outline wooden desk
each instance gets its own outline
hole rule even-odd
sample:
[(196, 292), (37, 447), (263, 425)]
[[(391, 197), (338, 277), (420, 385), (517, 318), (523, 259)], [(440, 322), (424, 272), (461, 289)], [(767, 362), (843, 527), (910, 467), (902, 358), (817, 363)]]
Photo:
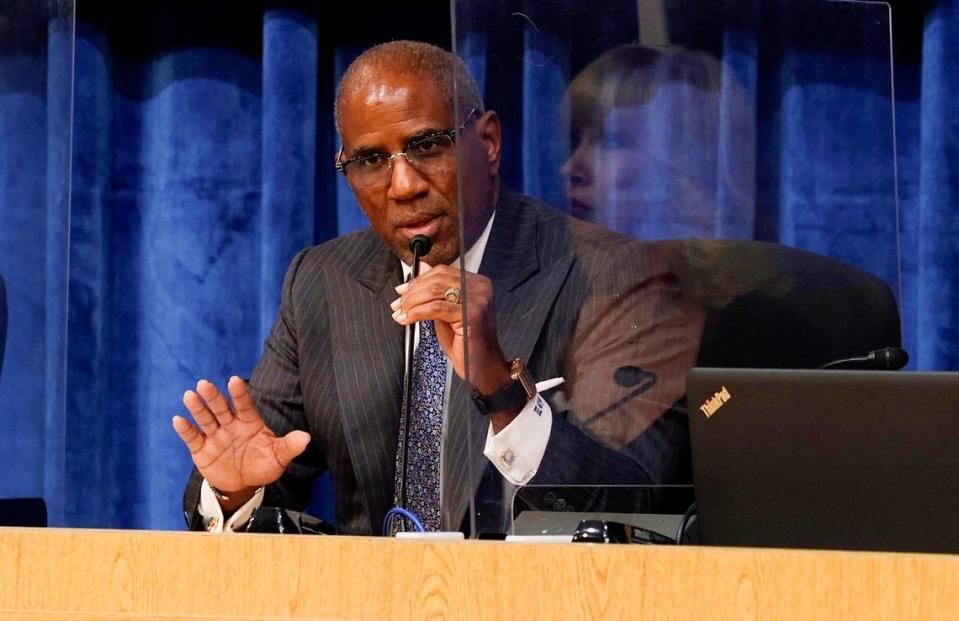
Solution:
[(708, 548), (638, 547), (480, 542), (417, 542), (365, 538), (252, 535), (220, 536), (197, 533), (0, 528), (0, 619), (72, 621), (134, 619), (424, 619), (655, 619), (678, 618), (717, 619), (959, 619), (959, 556)]

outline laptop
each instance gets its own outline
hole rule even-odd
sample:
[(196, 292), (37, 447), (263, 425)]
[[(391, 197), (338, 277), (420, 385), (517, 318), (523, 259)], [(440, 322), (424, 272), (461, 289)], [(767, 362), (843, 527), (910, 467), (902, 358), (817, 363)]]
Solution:
[(716, 545), (959, 553), (959, 373), (728, 369), (695, 368), (690, 373), (687, 387), (694, 477), (700, 535), (704, 544)]

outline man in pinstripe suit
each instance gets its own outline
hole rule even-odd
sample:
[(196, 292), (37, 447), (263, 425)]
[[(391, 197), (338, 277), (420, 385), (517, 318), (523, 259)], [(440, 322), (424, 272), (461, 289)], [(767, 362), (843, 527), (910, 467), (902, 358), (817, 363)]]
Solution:
[[(682, 396), (686, 369), (694, 362), (699, 325), (697, 315), (686, 308), (663, 261), (646, 245), (571, 219), (535, 200), (506, 190), (499, 182), (501, 134), (497, 113), (485, 110), (465, 66), (440, 49), (414, 42), (394, 42), (368, 50), (348, 69), (337, 94), (337, 123), (343, 146), (337, 159), (372, 227), (301, 252), (287, 271), (280, 313), (248, 387), (236, 376), (227, 383), (231, 402), (205, 379), (183, 397), (199, 429), (180, 416), (172, 424), (191, 452), (196, 467), (183, 499), (189, 523), (217, 531), (240, 524), (259, 503), (302, 509), (308, 504), (312, 479), (326, 468), (332, 472), (339, 532), (375, 533), (394, 498), (394, 479), (404, 371), (403, 327), (430, 319), (450, 370), (445, 391), (438, 489), (442, 530), (458, 530), (472, 512), (477, 530), (505, 530), (512, 490), (525, 484), (674, 483), (686, 473), (685, 422), (670, 406)], [(428, 235), (433, 241), (422, 276), (401, 286), (412, 235)], [(528, 384), (528, 376), (555, 384), (566, 378), (561, 392), (547, 399)], [(528, 502), (561, 508), (568, 500), (549, 493), (529, 495)], [(600, 494), (585, 494), (576, 499), (580, 510), (604, 508)], [(458, 230), (461, 221), (467, 252), (460, 253)], [(451, 87), (456, 72), (458, 106)], [(459, 292), (462, 268), (467, 291)], [(459, 295), (467, 298), (465, 319)], [(464, 181), (457, 197), (457, 173)], [(455, 119), (455, 107), (468, 112)]]

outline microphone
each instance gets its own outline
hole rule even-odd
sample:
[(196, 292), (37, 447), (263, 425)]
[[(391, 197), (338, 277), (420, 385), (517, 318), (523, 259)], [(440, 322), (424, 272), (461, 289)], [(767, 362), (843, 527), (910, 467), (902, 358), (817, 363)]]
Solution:
[[(414, 343), (414, 332), (415, 326), (411, 325), (408, 330), (406, 343), (407, 347), (406, 361), (408, 366), (406, 372), (404, 389), (403, 422), (402, 437), (404, 442), (402, 462), (399, 466), (399, 489), (398, 508), (404, 508), (406, 504), (406, 466), (408, 459), (409, 444), (408, 437), (411, 399), (412, 393), (412, 367)], [(410, 276), (406, 282), (418, 277), (420, 269), (420, 259), (431, 251), (432, 241), (428, 236), (420, 234), (412, 237), (409, 244), (409, 248), (413, 256)]]
[[(615, 383), (624, 388), (629, 388), (641, 383), (648, 383), (650, 382), (655, 383), (657, 376), (653, 373), (632, 365), (625, 365), (617, 368), (614, 373), (614, 379)], [(642, 388), (646, 389), (650, 388), (652, 383)]]
[(908, 354), (904, 349), (888, 347), (871, 351), (866, 356), (846, 358), (832, 361), (819, 367), (819, 369), (846, 369), (869, 370), (898, 370), (905, 366), (909, 360)]
[(593, 414), (585, 420), (586, 424), (592, 423), (622, 406), (628, 402), (651, 389), (659, 381), (656, 373), (631, 365), (624, 365), (614, 370), (613, 379), (616, 384), (624, 388), (636, 388), (605, 408)]
[(429, 254), (432, 244), (431, 239), (425, 235), (419, 234), (412, 237), (410, 241), (409, 248), (414, 258), (414, 264), (413, 279), (418, 275), (418, 258)]

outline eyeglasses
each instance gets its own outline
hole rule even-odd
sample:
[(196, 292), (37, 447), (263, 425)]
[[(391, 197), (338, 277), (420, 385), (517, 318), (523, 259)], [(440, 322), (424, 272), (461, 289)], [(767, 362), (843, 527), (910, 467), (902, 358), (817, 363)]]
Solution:
[(366, 188), (387, 185), (391, 179), (393, 159), (402, 155), (412, 167), (421, 174), (427, 176), (436, 176), (448, 174), (455, 168), (455, 143), (457, 133), (466, 127), (477, 111), (474, 107), (460, 126), (455, 129), (433, 131), (409, 141), (404, 150), (393, 154), (381, 152), (363, 153), (342, 162), (343, 148), (338, 153), (335, 168), (346, 176), (349, 182), (356, 187)]

